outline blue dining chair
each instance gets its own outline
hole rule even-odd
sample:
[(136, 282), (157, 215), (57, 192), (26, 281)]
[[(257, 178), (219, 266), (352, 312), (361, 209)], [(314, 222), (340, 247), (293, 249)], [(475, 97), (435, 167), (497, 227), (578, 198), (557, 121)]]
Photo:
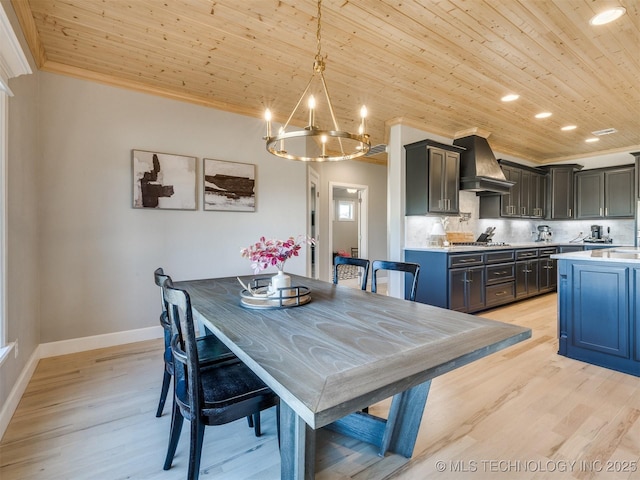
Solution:
[(416, 263), (392, 261), (380, 260), (374, 260), (372, 263), (372, 283), (371, 290), (373, 293), (377, 293), (377, 272), (380, 270), (401, 271), (411, 275), (412, 279), (409, 297), (405, 295), (405, 299), (412, 301), (415, 301), (420, 270), (420, 266)]
[[(160, 316), (160, 323), (164, 332), (164, 372), (159, 403), (156, 413), (156, 418), (162, 415), (169, 389), (170, 383), (174, 373), (174, 364), (171, 349), (171, 325), (168, 316), (166, 304), (162, 287), (165, 281), (171, 278), (165, 274), (163, 268), (159, 268), (154, 271), (154, 278), (156, 285), (160, 287), (161, 291), (162, 310)], [(206, 365), (220, 361), (224, 361), (236, 357), (218, 338), (213, 335), (207, 335), (198, 337), (196, 341), (201, 364)], [(252, 418), (250, 426), (255, 427), (254, 423)]]
[(333, 283), (338, 285), (340, 270), (338, 269), (346, 268), (346, 266), (353, 266), (362, 268), (362, 274), (361, 289), (366, 290), (370, 265), (370, 261), (366, 259), (338, 256), (338, 255), (334, 257), (334, 262)]
[(171, 279), (164, 281), (163, 290), (172, 331), (171, 349), (174, 361), (174, 390), (175, 396), (170, 431), (170, 438), (164, 466), (165, 471), (171, 467), (178, 444), (183, 423), (185, 417), (190, 423), (190, 448), (187, 480), (197, 480), (199, 476), (199, 469), (205, 430), (206, 426), (226, 424), (269, 408), (276, 406), (277, 429), (279, 438), (279, 398), (246, 365), (236, 358), (204, 367), (200, 365), (190, 297), (186, 291), (174, 288)]

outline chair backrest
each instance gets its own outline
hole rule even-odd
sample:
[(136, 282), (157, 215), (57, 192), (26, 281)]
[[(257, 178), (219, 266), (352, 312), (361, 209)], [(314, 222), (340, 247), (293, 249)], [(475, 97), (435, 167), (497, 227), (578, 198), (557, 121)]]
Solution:
[(334, 259), (334, 268), (333, 283), (338, 285), (339, 274), (338, 269), (340, 265), (351, 265), (363, 268), (361, 287), (362, 290), (366, 290), (369, 269), (370, 267), (370, 260), (364, 259), (349, 257), (336, 256)]
[(168, 320), (166, 302), (164, 297), (164, 293), (162, 288), (165, 281), (171, 277), (164, 274), (163, 268), (159, 267), (154, 272), (154, 276), (155, 284), (160, 287), (161, 295), (161, 300), (162, 312), (160, 316), (160, 322), (164, 329), (169, 331), (171, 330), (171, 326)]
[(371, 291), (375, 293), (377, 292), (377, 270), (384, 270), (401, 271), (412, 275), (412, 282), (409, 297), (404, 298), (411, 301), (415, 301), (417, 289), (418, 279), (420, 271), (420, 266), (415, 263), (380, 260), (374, 260), (372, 264), (372, 284)]
[(162, 310), (159, 319), (164, 332), (164, 354), (165, 366), (171, 375), (173, 372), (173, 359), (171, 349), (172, 330), (167, 311), (167, 307), (164, 295), (163, 286), (166, 280), (171, 278), (164, 274), (163, 268), (157, 268), (154, 272), (154, 278), (156, 285), (160, 287)]
[[(200, 372), (195, 330), (190, 299), (186, 291), (174, 288), (171, 279), (166, 279), (163, 286), (164, 297), (167, 304), (168, 315), (172, 328), (172, 338), (171, 345), (174, 362), (174, 378), (176, 393), (175, 399), (184, 417), (191, 420), (193, 415), (197, 415), (204, 401), (204, 397), (200, 380)], [(178, 391), (182, 391), (185, 395), (180, 395)]]

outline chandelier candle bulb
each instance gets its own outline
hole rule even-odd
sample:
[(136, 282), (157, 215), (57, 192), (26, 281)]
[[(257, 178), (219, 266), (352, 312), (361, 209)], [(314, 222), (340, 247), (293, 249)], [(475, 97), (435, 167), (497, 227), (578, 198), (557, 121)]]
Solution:
[(361, 130), (360, 135), (364, 135), (366, 131), (366, 124), (367, 110), (366, 106), (362, 105), (360, 112), (361, 120)]
[(322, 135), (321, 137), (322, 149), (322, 156), (323, 158), (326, 157), (326, 147), (327, 137), (326, 135)]
[(308, 101), (309, 113), (309, 129), (313, 129), (314, 123), (314, 110), (316, 105), (315, 100), (315, 99), (312, 94), (310, 97)]
[(271, 137), (271, 123), (272, 115), (269, 109), (268, 108), (265, 112), (265, 119), (267, 123), (266, 126), (266, 136), (267, 138)]

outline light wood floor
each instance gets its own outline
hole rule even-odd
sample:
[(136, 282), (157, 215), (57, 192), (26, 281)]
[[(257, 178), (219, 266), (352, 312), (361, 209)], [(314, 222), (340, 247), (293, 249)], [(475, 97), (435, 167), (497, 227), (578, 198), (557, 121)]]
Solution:
[[(325, 432), (321, 434), (317, 467), (319, 479), (401, 479), (405, 480), (446, 479), (637, 479), (640, 456), (640, 379), (558, 356), (556, 334), (556, 296), (552, 294), (481, 314), (489, 318), (526, 325), (533, 329), (532, 339), (433, 380), (414, 456), (410, 460), (394, 455), (377, 458), (374, 447)], [(161, 341), (152, 341), (41, 360), (0, 445), (0, 476), (1, 480), (60, 479), (185, 479), (189, 439), (183, 435), (172, 470), (162, 471), (170, 418), (168, 406), (162, 419), (154, 417), (160, 387), (162, 368)], [(222, 427), (207, 427), (200, 479), (279, 479), (279, 457), (275, 435), (275, 416), (271, 410), (263, 416), (263, 437), (255, 438), (244, 420)], [(373, 407), (372, 413), (385, 414), (385, 402)]]

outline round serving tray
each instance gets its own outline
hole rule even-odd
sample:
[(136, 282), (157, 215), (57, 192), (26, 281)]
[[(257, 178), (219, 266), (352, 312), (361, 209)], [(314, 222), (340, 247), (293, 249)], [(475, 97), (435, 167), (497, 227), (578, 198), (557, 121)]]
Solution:
[(289, 308), (303, 305), (311, 301), (311, 297), (309, 288), (302, 286), (294, 286), (282, 288), (275, 294), (267, 296), (257, 296), (253, 294), (266, 295), (268, 292), (268, 286), (253, 289), (254, 294), (245, 289), (241, 290), (241, 305), (248, 308), (259, 309), (274, 309)]

